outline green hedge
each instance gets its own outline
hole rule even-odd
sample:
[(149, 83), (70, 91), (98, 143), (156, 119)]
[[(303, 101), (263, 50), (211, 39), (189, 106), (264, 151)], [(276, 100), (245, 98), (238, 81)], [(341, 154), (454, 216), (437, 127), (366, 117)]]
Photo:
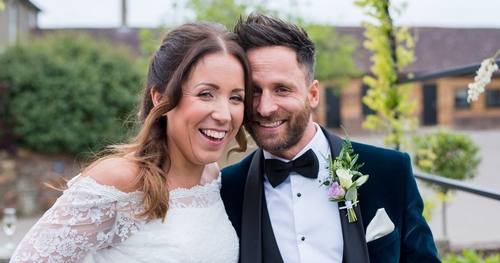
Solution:
[(3, 93), (5, 105), (0, 105), (3, 122), (0, 133), (4, 142), (8, 140), (18, 147), (44, 153), (79, 153), (97, 149), (110, 142), (119, 142), (125, 134), (124, 121), (136, 107), (137, 97), (142, 85), (142, 77), (131, 51), (119, 45), (96, 40), (85, 34), (59, 33), (39, 38), (26, 45), (8, 47), (0, 56), (0, 83), (4, 86)]
[(500, 263), (500, 254), (497, 253), (492, 255), (486, 256), (471, 249), (467, 249), (463, 251), (461, 255), (450, 254), (446, 256), (442, 259), (442, 263)]
[[(470, 136), (466, 134), (455, 133), (442, 129), (429, 133), (413, 137), (413, 142), (416, 150), (413, 159), (416, 166), (423, 172), (430, 173), (457, 180), (462, 180), (471, 179), (475, 177), (482, 159), (480, 155), (480, 148), (474, 142)], [(449, 189), (445, 187), (436, 187), (441, 192), (446, 193)]]

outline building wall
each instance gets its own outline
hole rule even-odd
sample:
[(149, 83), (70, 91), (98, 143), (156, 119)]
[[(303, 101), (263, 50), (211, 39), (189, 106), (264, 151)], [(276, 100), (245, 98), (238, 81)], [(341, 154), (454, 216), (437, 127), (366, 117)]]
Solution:
[[(435, 125), (459, 129), (463, 128), (470, 129), (496, 128), (500, 127), (500, 107), (490, 108), (486, 107), (486, 92), (481, 94), (478, 101), (470, 103), (469, 108), (457, 108), (455, 100), (455, 91), (462, 89), (467, 89), (468, 84), (473, 81), (473, 76), (468, 76), (464, 77), (447, 77), (425, 82), (410, 83), (412, 89), (408, 98), (416, 103), (413, 115), (419, 119), (419, 123), (423, 123), (424, 100), (423, 95), (423, 84), (436, 84), (436, 104), (437, 124)], [(362, 83), (361, 79), (351, 79), (341, 93), (340, 104), (341, 125), (345, 127), (350, 133), (362, 133), (367, 131), (362, 128), (362, 124), (365, 120), (366, 116), (363, 115), (362, 93)], [(326, 126), (326, 110), (325, 88), (329, 85), (320, 83), (320, 104), (316, 110), (314, 116), (314, 120), (324, 126)], [(491, 83), (487, 85), (486, 90), (500, 89), (500, 78), (494, 78)]]
[[(438, 123), (442, 125), (454, 128), (475, 128), (479, 129), (486, 128), (493, 128), (500, 127), (500, 108), (488, 108), (486, 105), (486, 92), (480, 95), (478, 101), (472, 102), (469, 108), (456, 108), (455, 101), (455, 94), (456, 90), (467, 89), (467, 84), (473, 81), (473, 76), (468, 77), (452, 78), (443, 78), (438, 80)], [(494, 78), (491, 83), (486, 86), (486, 90), (500, 89), (500, 78)]]
[(7, 46), (9, 43), (9, 17), (10, 3), (6, 1), (4, 1), (5, 5), (5, 9), (1, 11), (0, 12), (0, 48), (3, 47)]
[[(0, 11), (0, 48), (3, 48), (11, 44), (12, 44), (24, 41), (28, 38), (31, 29), (36, 28), (36, 17), (37, 11), (31, 6), (27, 6), (25, 2), (16, 0), (5, 0), (5, 9), (2, 11)], [(11, 27), (12, 17), (12, 7), (17, 8), (17, 18), (14, 18), (16, 23), (14, 27)], [(10, 31), (14, 28), (17, 31), (13, 37)]]
[(27, 40), (29, 36), (31, 30), (36, 27), (36, 12), (32, 9), (22, 5), (18, 8), (18, 41), (23, 42)]

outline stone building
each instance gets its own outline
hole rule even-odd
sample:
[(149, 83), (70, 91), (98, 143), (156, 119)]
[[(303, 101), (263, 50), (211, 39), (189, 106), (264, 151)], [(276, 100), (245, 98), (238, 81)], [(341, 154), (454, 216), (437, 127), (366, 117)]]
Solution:
[(37, 28), (37, 14), (41, 11), (38, 7), (28, 0), (4, 0), (5, 8), (4, 10), (0, 10), (0, 49), (4, 48), (8, 45), (16, 44), (26, 40), (29, 37), (31, 30)]

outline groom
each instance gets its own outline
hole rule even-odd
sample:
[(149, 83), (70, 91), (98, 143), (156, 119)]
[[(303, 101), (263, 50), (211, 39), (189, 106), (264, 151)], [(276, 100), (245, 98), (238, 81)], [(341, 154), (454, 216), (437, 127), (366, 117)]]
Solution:
[(370, 175), (368, 181), (358, 189), (358, 204), (354, 208), (359, 220), (349, 223), (343, 204), (329, 201), (328, 188), (318, 182), (327, 176), (326, 158), (329, 154), (334, 157), (338, 155), (342, 146), (342, 140), (312, 121), (311, 111), (318, 106), (319, 98), (318, 80), (314, 80), (315, 46), (304, 31), (292, 24), (260, 14), (252, 14), (244, 21), (241, 17), (234, 29), (246, 51), (251, 65), (254, 88), (252, 114), (245, 127), (260, 148), (241, 161), (222, 170), (222, 187), (221, 192), (227, 213), (240, 238), (241, 246), (240, 259), (242, 263), (268, 262), (272, 263), (287, 262), (343, 262), (348, 263), (379, 262), (383, 263), (398, 262), (439, 262), (432, 234), (422, 214), (423, 203), (413, 176), (410, 159), (407, 153), (352, 142), (355, 151), (359, 156), (358, 164), (365, 163), (359, 172)]

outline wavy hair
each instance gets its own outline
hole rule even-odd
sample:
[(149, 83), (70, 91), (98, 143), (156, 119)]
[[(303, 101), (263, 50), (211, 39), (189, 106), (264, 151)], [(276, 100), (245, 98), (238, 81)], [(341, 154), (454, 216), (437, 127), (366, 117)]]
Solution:
[[(109, 146), (112, 153), (104, 158), (123, 156), (133, 160), (139, 166), (139, 175), (136, 182), (144, 194), (143, 202), (147, 208), (140, 216), (147, 216), (164, 220), (168, 210), (169, 194), (167, 187), (167, 175), (170, 168), (170, 161), (169, 148), (167, 144), (167, 122), (165, 114), (176, 107), (182, 98), (182, 84), (186, 82), (190, 73), (199, 60), (207, 55), (215, 53), (227, 53), (238, 59), (244, 69), (245, 93), (245, 112), (244, 123), (250, 119), (252, 103), (250, 67), (244, 50), (238, 43), (238, 36), (219, 24), (206, 22), (185, 23), (168, 32), (164, 37), (160, 46), (150, 61), (147, 77), (138, 114), (140, 129), (137, 134), (126, 144)], [(242, 124), (235, 137), (238, 145), (232, 148), (229, 152), (244, 152), (247, 147), (247, 138)], [(151, 94), (152, 89), (162, 94), (164, 99), (161, 104), (154, 106)], [(130, 152), (134, 155), (129, 158)]]

